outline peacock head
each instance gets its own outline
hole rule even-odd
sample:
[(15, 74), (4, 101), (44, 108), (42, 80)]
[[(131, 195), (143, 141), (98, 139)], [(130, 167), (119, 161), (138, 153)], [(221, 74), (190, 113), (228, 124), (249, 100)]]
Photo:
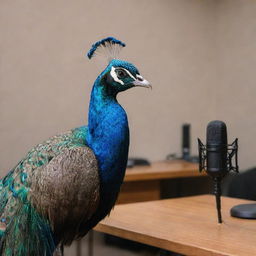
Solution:
[(116, 59), (113, 59), (109, 64), (107, 68), (102, 72), (101, 78), (102, 84), (112, 90), (117, 93), (128, 89), (136, 86), (141, 87), (151, 88), (151, 86), (149, 82), (141, 76), (137, 68), (132, 64), (128, 62)]
[(116, 59), (116, 57), (119, 52), (125, 45), (124, 43), (112, 37), (108, 37), (93, 44), (90, 50), (87, 55), (89, 59), (90, 59), (97, 54), (99, 55), (103, 53), (104, 56), (107, 56), (109, 63), (105, 70), (101, 74), (98, 78), (99, 82), (98, 84), (102, 86), (109, 92), (115, 95), (119, 92), (124, 91), (130, 88), (135, 87), (141, 87), (152, 88), (149, 82), (141, 76), (137, 68), (132, 64), (126, 61)]

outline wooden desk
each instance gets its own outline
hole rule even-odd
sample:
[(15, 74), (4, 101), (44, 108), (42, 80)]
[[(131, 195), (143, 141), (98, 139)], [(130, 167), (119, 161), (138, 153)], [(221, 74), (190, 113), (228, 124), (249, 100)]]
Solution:
[(198, 177), (203, 175), (198, 172), (198, 163), (192, 163), (180, 160), (172, 160), (168, 161), (161, 161), (152, 163), (150, 166), (138, 166), (131, 168), (127, 168), (126, 173), (122, 187), (119, 196), (117, 203), (119, 204), (124, 203), (128, 203), (157, 200), (161, 198), (161, 190), (160, 181), (166, 179), (184, 178), (193, 177)]
[(199, 176), (201, 175), (198, 170), (198, 163), (192, 163), (181, 160), (165, 160), (167, 161), (162, 161), (154, 162), (149, 166), (138, 166), (130, 168), (127, 168), (126, 173), (124, 180), (125, 182), (136, 181), (140, 181), (160, 179), (178, 178)]
[[(169, 160), (167, 161), (161, 161), (152, 163), (150, 166), (138, 166), (131, 168), (127, 168), (126, 173), (117, 202), (119, 204), (139, 202), (157, 200), (161, 199), (161, 186), (160, 181), (166, 179), (183, 178), (203, 176), (198, 172), (198, 164), (188, 162), (180, 160)], [(92, 232), (90, 232), (89, 247), (89, 255), (92, 255)], [(77, 255), (82, 255), (81, 250), (81, 242), (77, 241)]]
[(218, 225), (216, 214), (214, 197), (210, 195), (198, 196), (163, 200), (115, 206), (109, 217), (108, 217), (95, 227), (95, 230), (128, 239), (187, 255), (200, 256), (247, 256), (256, 255), (256, 220), (247, 220), (230, 217), (229, 211), (231, 207), (237, 204), (251, 202), (249, 201), (223, 197), (222, 200), (223, 207), (222, 211), (224, 223)]

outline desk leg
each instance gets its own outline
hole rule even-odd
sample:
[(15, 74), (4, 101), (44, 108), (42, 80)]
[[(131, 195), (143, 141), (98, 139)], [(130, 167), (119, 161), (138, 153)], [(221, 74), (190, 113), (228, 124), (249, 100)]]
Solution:
[(88, 256), (93, 256), (93, 243), (94, 235), (93, 230), (91, 230), (88, 235)]
[(82, 256), (82, 251), (81, 246), (82, 248), (82, 243), (81, 239), (77, 241), (76, 244), (76, 255), (78, 256)]
[(61, 250), (61, 255), (64, 256), (64, 245), (62, 243), (60, 248)]
[[(90, 232), (89, 230), (88, 237), (88, 256), (93, 256), (93, 230), (91, 230)], [(78, 240), (76, 246), (76, 256), (82, 256), (82, 240)]]
[(64, 256), (64, 248), (63, 244), (59, 244), (61, 245), (58, 245), (53, 254), (53, 256)]
[(183, 256), (183, 255), (178, 253), (172, 252), (165, 250), (161, 249), (159, 255), (162, 256)]

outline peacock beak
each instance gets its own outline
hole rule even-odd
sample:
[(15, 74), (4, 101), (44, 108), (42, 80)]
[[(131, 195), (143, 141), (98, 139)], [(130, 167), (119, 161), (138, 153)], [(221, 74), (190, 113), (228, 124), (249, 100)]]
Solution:
[(133, 83), (134, 86), (139, 87), (144, 87), (152, 89), (152, 87), (150, 83), (140, 75), (136, 75), (136, 79)]

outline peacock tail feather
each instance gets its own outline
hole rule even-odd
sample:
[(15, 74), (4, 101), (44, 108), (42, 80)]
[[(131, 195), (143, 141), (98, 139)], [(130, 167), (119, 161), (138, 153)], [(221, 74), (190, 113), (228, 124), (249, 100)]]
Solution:
[(55, 249), (55, 242), (52, 231), (50, 225), (46, 219), (39, 214), (24, 196), (24, 202), (16, 203), (15, 208), (13, 211), (14, 215), (10, 219), (5, 231), (1, 237), (1, 241), (0, 254), (3, 256), (21, 256), (30, 255), (47, 256), (51, 256)]
[(40, 208), (40, 204), (33, 205), (31, 201), (36, 202), (33, 198), (31, 191), (31, 181), (41, 167), (49, 163), (55, 157), (68, 148), (77, 147), (86, 144), (85, 140), (87, 129), (86, 127), (80, 127), (68, 132), (53, 137), (43, 143), (38, 145), (31, 150), (23, 160), (18, 163), (16, 167), (12, 169), (4, 179), (0, 180), (0, 255), (5, 256), (22, 256), (26, 255), (35, 256), (51, 256), (57, 244), (56, 239), (53, 234), (53, 230), (51, 224), (46, 216), (43, 216), (43, 212)]

